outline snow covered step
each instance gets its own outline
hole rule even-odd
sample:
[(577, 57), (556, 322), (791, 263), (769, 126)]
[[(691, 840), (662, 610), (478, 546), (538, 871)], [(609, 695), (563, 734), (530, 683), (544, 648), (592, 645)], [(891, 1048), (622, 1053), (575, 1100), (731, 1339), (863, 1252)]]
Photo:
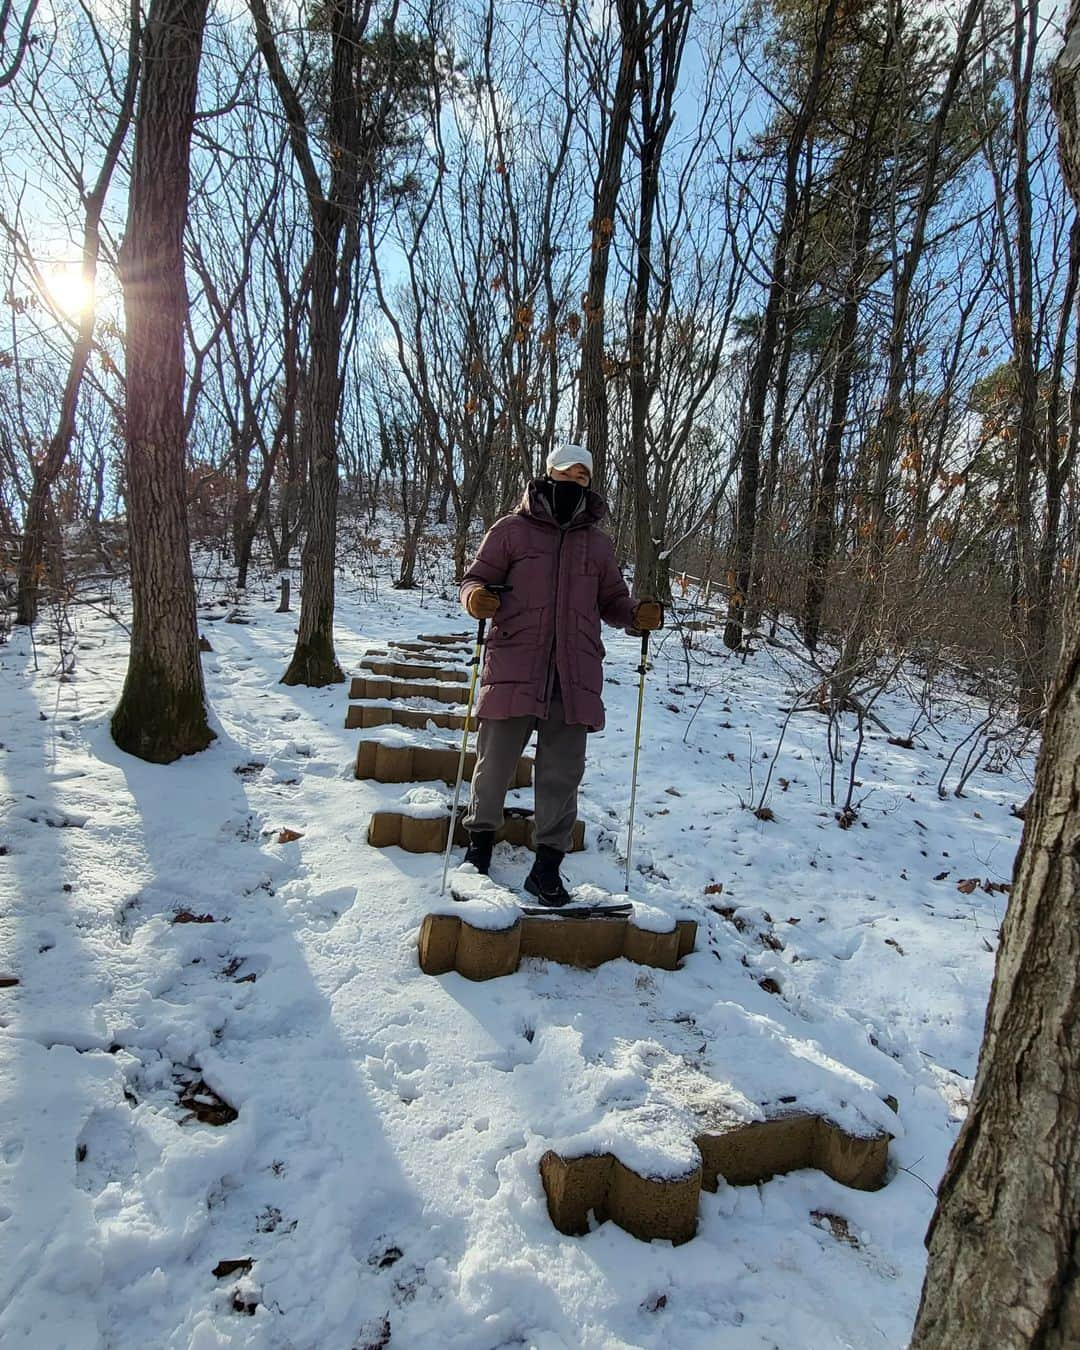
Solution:
[(860, 1190), (876, 1190), (884, 1184), (890, 1134), (876, 1129), (856, 1135), (818, 1114), (793, 1113), (757, 1121), (733, 1122), (730, 1128), (711, 1128), (693, 1137), (697, 1160), (687, 1159), (683, 1140), (672, 1140), (674, 1166), (665, 1167), (663, 1159), (638, 1160), (636, 1169), (610, 1151), (563, 1154), (551, 1149), (540, 1159), (540, 1172), (553, 1225), (567, 1235), (583, 1235), (590, 1231), (590, 1211), (599, 1223), (609, 1219), (643, 1241), (662, 1239), (681, 1244), (695, 1236), (700, 1190), (717, 1191), (720, 1178), (732, 1185), (759, 1184), (776, 1175), (804, 1168), (818, 1168), (838, 1183)]
[(377, 675), (394, 679), (413, 680), (437, 680), (450, 683), (460, 682), (463, 676), (462, 668), (449, 668), (439, 665), (428, 665), (374, 658), (369, 657), (360, 662), (360, 668)]
[(468, 685), (452, 684), (437, 680), (425, 682), (413, 681), (402, 681), (379, 677), (373, 678), (355, 677), (351, 680), (349, 699), (396, 699), (431, 698), (443, 703), (457, 704), (465, 702), (468, 696)]
[[(357, 749), (355, 775), (357, 779), (372, 779), (379, 782), (392, 783), (441, 781), (450, 784), (456, 783), (460, 749), (427, 745), (391, 745), (377, 739), (361, 739)], [(529, 787), (532, 783), (533, 758), (522, 757), (518, 760), (516, 773), (509, 786), (515, 788)], [(464, 777), (470, 780), (475, 766), (476, 752), (469, 750), (465, 755)]]
[(570, 917), (554, 913), (549, 916), (525, 915), (513, 907), (467, 918), (448, 913), (431, 913), (424, 918), (419, 937), (419, 964), (426, 974), (439, 975), (455, 971), (471, 980), (482, 981), (514, 973), (524, 957), (536, 957), (589, 970), (609, 961), (624, 957), (638, 964), (675, 971), (683, 957), (694, 949), (697, 926), (693, 920), (675, 920), (667, 931), (655, 931), (624, 917)]
[(363, 704), (352, 704), (348, 707), (345, 725), (346, 729), (366, 729), (393, 724), (423, 730), (430, 723), (438, 727), (463, 730), (465, 725), (465, 715), (445, 712), (428, 711), (421, 709), (395, 707), (388, 704), (367, 703)]
[(388, 645), (393, 651), (407, 653), (410, 659), (418, 656), (430, 659), (434, 658), (449, 663), (462, 663), (473, 649), (467, 642), (457, 646), (405, 641), (392, 641)]
[[(449, 813), (445, 806), (434, 809), (426, 806), (413, 812), (393, 811), (377, 811), (372, 814), (367, 841), (372, 847), (383, 848), (397, 846), (414, 853), (441, 852), (446, 848)], [(507, 808), (505, 824), (496, 834), (496, 841), (506, 841), (516, 846), (533, 847), (533, 812), (517, 808)], [(578, 819), (573, 827), (571, 852), (584, 849), (584, 822)], [(468, 835), (459, 816), (454, 837), (455, 844), (464, 847), (468, 842)]]

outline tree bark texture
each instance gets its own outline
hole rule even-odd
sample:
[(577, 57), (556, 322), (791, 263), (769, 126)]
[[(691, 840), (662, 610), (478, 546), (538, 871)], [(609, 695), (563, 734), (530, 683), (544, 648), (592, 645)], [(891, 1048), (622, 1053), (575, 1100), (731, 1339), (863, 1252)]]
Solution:
[(955, 1350), (960, 1347), (1064, 1349), (1080, 1345), (1080, 1137), (1076, 1107), (1080, 1096), (1080, 595), (1074, 590), (1067, 603), (1062, 660), (1048, 715), (1034, 794), (1028, 811), (1003, 930), (971, 1109), (951, 1155), (928, 1236), (930, 1255), (912, 1350)]
[(164, 763), (205, 748), (215, 735), (208, 726), (198, 644), (195, 596), (185, 499), (184, 364), (184, 322), (188, 304), (184, 272), (183, 242), (189, 187), (189, 154), (207, 0), (152, 0), (146, 26), (127, 225), (120, 256), (126, 325), (126, 480), (133, 616), (128, 672), (111, 728), (117, 746), (141, 758)]

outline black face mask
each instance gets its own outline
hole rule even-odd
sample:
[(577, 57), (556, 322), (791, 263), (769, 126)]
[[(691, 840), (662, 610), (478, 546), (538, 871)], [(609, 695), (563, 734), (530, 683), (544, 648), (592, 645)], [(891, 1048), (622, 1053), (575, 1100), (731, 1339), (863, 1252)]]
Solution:
[(575, 516), (583, 504), (587, 490), (583, 485), (572, 480), (554, 480), (546, 478), (543, 485), (547, 499), (557, 522), (561, 525), (567, 525)]

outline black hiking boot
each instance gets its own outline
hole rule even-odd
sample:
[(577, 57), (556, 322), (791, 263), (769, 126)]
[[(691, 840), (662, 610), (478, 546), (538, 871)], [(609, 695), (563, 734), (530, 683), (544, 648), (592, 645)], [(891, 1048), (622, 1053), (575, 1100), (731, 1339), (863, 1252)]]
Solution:
[(473, 865), (481, 875), (489, 875), (495, 836), (495, 831), (476, 831), (470, 833), (469, 841), (464, 858), (464, 863)]
[(562, 882), (559, 871), (564, 854), (551, 846), (539, 845), (536, 851), (536, 857), (533, 866), (524, 883), (524, 889), (536, 898), (541, 905), (554, 908), (566, 905), (572, 898)]

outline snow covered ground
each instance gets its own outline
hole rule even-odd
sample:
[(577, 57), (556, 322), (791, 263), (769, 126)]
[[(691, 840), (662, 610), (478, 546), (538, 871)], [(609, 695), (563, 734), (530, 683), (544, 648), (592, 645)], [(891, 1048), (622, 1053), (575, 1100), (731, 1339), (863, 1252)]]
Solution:
[[(277, 615), (269, 592), (249, 596), (245, 625), (224, 623), (225, 605), (205, 606), (206, 677), (218, 738), (207, 752), (164, 768), (126, 758), (110, 741), (107, 722), (126, 668), (126, 634), (103, 614), (79, 611), (72, 679), (55, 678), (56, 648), (40, 647), (38, 672), (23, 632), (0, 655), (0, 1289), (0, 1344), (37, 1350), (256, 1347), (309, 1350), (669, 1347), (902, 1348), (917, 1304), (933, 1193), (966, 1106), (1006, 895), (983, 884), (1008, 882), (1021, 825), (1009, 808), (1028, 796), (1031, 761), (973, 779), (964, 800), (936, 796), (943, 754), (972, 727), (975, 713), (961, 697), (907, 750), (872, 727), (858, 770), (860, 818), (842, 830), (829, 803), (825, 719), (797, 713), (788, 724), (761, 820), (754, 811), (791, 698), (790, 660), (764, 649), (741, 663), (706, 636), (692, 658), (691, 685), (677, 635), (664, 637), (648, 685), (631, 895), (657, 912), (698, 917), (698, 949), (673, 973), (616, 961), (589, 973), (529, 960), (515, 976), (482, 984), (420, 973), (415, 947), (422, 916), (437, 907), (441, 858), (366, 845), (369, 813), (439, 789), (355, 781), (351, 767), (359, 732), (343, 730), (347, 689), (289, 689), (277, 683), (292, 647), (295, 615)], [(875, 1194), (850, 1190), (811, 1170), (701, 1197), (699, 1236), (681, 1247), (639, 1242), (609, 1222), (582, 1238), (563, 1237), (549, 1222), (537, 1162), (547, 1148), (596, 1143), (660, 1174), (687, 1156), (691, 1104), (756, 1116), (792, 1096), (803, 1107), (894, 1133), (888, 1184)], [(607, 730), (593, 738), (581, 805), (588, 845), (563, 868), (569, 880), (621, 891), (639, 643), (615, 633), (608, 640)], [(385, 590), (377, 601), (342, 583), (337, 634), (339, 659), (351, 675), (369, 646), (467, 627), (455, 603)], [(876, 707), (894, 734), (905, 736), (916, 712), (900, 689)], [(493, 875), (517, 883), (530, 855), (500, 845)]]

